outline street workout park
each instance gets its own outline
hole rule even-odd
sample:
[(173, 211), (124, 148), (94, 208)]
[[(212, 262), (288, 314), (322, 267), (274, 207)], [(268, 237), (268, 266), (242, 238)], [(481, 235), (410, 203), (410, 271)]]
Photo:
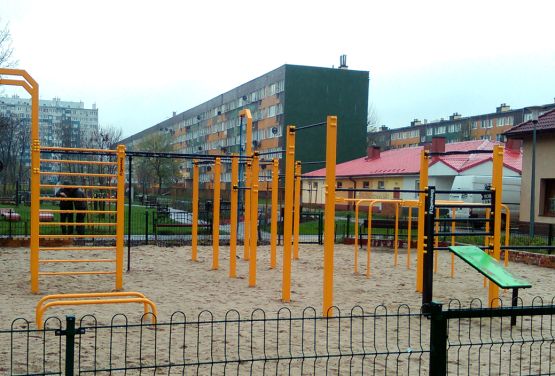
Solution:
[[(555, 367), (553, 356), (552, 270), (508, 261), (511, 248), (507, 235), (502, 245), (502, 190), (503, 146), (498, 145), (491, 151), (446, 152), (452, 154), (490, 153), (493, 163), (491, 189), (457, 193), (491, 195), (490, 203), (476, 204), (438, 199), (450, 194), (428, 185), (428, 166), (433, 157), (446, 154), (421, 151), (420, 188), (409, 192), (419, 195), (415, 200), (356, 198), (358, 192), (372, 193), (371, 189), (336, 189), (335, 175), (337, 130), (342, 120), (332, 115), (315, 124), (286, 126), (283, 159), (269, 159), (252, 148), (252, 116), (247, 108), (237, 113), (246, 130), (244, 155), (175, 154), (176, 158), (192, 160), (191, 245), (178, 247), (137, 246), (125, 248), (126, 203), (131, 190), (126, 188), (126, 158), (148, 154), (140, 151), (128, 152), (122, 144), (114, 150), (64, 148), (39, 144), (38, 85), (24, 70), (0, 69), (0, 84), (23, 87), (32, 97), (31, 154), (31, 234), (29, 248), (2, 249), (2, 298), (0, 337), (0, 370), (12, 374), (72, 374), (78, 372), (169, 374), (257, 374), (267, 372), (278, 374), (376, 374), (444, 374), (449, 373), (550, 374)], [(312, 161), (295, 161), (295, 138), (310, 128), (324, 128), (326, 133), (326, 186), (323, 245), (304, 245), (299, 241), (301, 165)], [(372, 207), (377, 203), (396, 207), (394, 248), (372, 248)], [(479, 219), (486, 230), (472, 233), (483, 240), (483, 247), (458, 244), (456, 237), (470, 235), (456, 226), (468, 218), (440, 217), (438, 212), (471, 206), (483, 208), (486, 214)], [(213, 175), (211, 246), (198, 243), (204, 225), (199, 215), (199, 169), (208, 166)], [(272, 169), (270, 245), (258, 242), (258, 222), (261, 165)], [(335, 205), (349, 203), (355, 208), (355, 245), (335, 245)], [(407, 248), (398, 247), (399, 209), (409, 209)], [(88, 193), (69, 197), (45, 194), (61, 187), (51, 183), (53, 175), (69, 182), (63, 189)], [(229, 233), (222, 233), (221, 203), (223, 194), (230, 198)], [(227, 193), (220, 181), (222, 165), (231, 166), (231, 184)], [(278, 227), (278, 189), (284, 188), (283, 225)], [(54, 233), (52, 227), (75, 226), (76, 232)], [(69, 223), (57, 219), (69, 214), (81, 218)], [(364, 216), (366, 239), (358, 236)], [(51, 205), (60, 202), (74, 202), (73, 208)], [(355, 198), (346, 199), (341, 192), (352, 191)], [(411, 229), (413, 212), (418, 223)], [(439, 242), (440, 237), (452, 239), (449, 243)]]

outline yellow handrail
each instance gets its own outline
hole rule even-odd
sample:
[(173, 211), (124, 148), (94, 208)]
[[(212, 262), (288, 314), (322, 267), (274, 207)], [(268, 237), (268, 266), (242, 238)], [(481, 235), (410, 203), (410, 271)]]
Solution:
[[(55, 306), (80, 305), (107, 304), (143, 303), (145, 315), (151, 312), (151, 322), (155, 325), (157, 318), (157, 308), (154, 302), (144, 296), (146, 295), (139, 292), (106, 292), (102, 293), (88, 293), (66, 294), (61, 294), (47, 295), (40, 299), (36, 306), (36, 323), (39, 330), (41, 330), (43, 326), (42, 318), (45, 311), (49, 308)], [(115, 298), (113, 299), (75, 300), (59, 300), (51, 302), (45, 304), (46, 301), (56, 299), (74, 299), (76, 298)], [(133, 298), (120, 298), (122, 297), (135, 297)]]

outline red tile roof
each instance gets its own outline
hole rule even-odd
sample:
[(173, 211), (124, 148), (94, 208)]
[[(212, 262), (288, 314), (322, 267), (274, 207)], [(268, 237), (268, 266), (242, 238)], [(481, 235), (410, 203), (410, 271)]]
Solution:
[[(364, 157), (342, 163), (336, 166), (336, 177), (374, 176), (393, 175), (414, 175), (419, 174), (420, 166), (420, 154), (423, 146), (394, 149), (381, 152), (380, 158), (370, 159)], [(431, 165), (441, 161), (458, 172), (461, 172), (493, 159), (491, 154), (466, 154), (464, 155), (447, 155), (438, 157)], [(474, 140), (455, 143), (446, 144), (445, 151), (493, 150), (495, 143), (485, 140)], [(504, 158), (504, 165), (520, 174), (522, 169), (522, 152), (505, 149)], [(305, 177), (321, 177), (325, 176), (325, 168), (316, 170), (302, 175)]]
[[(536, 128), (537, 133), (550, 132), (555, 132), (555, 108), (539, 116), (537, 121)], [(512, 128), (504, 134), (509, 138), (521, 138), (522, 136), (531, 134), (533, 131), (533, 121), (529, 120), (518, 125)]]

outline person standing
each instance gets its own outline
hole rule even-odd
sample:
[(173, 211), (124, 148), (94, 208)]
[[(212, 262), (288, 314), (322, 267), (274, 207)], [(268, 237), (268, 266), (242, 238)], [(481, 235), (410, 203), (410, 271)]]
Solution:
[[(73, 226), (72, 224), (74, 220), (73, 209), (74, 209), (73, 200), (60, 200), (59, 206), (61, 211), (60, 214), (61, 230), (63, 235), (69, 235), (73, 234)], [(61, 197), (59, 198), (65, 199), (69, 198), (71, 194), (71, 188), (65, 187), (70, 183), (64, 182), (62, 187), (56, 192), (56, 197)]]
[(81, 235), (85, 235), (85, 226), (79, 224), (85, 223), (86, 210), (87, 210), (86, 196), (84, 192), (81, 188), (74, 188), (71, 196), (78, 200), (73, 201), (74, 208), (76, 211), (76, 224), (77, 222), (76, 228), (77, 234)]

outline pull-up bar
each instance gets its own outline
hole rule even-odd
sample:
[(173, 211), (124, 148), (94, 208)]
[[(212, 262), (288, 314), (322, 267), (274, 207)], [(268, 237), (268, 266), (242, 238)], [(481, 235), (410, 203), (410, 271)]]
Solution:
[(326, 125), (328, 123), (325, 121), (323, 122), (322, 122), (306, 125), (304, 126), (294, 127), (292, 130), (296, 132), (296, 131), (303, 130), (315, 127)]
[(425, 191), (400, 189), (379, 189), (357, 188), (336, 188), (335, 191), (338, 192), (342, 191), (345, 192), (375, 192), (394, 193), (425, 193)]
[(300, 161), (301, 165), (307, 165), (320, 164), (324, 164), (327, 162), (325, 161), (308, 161), (306, 162)]

